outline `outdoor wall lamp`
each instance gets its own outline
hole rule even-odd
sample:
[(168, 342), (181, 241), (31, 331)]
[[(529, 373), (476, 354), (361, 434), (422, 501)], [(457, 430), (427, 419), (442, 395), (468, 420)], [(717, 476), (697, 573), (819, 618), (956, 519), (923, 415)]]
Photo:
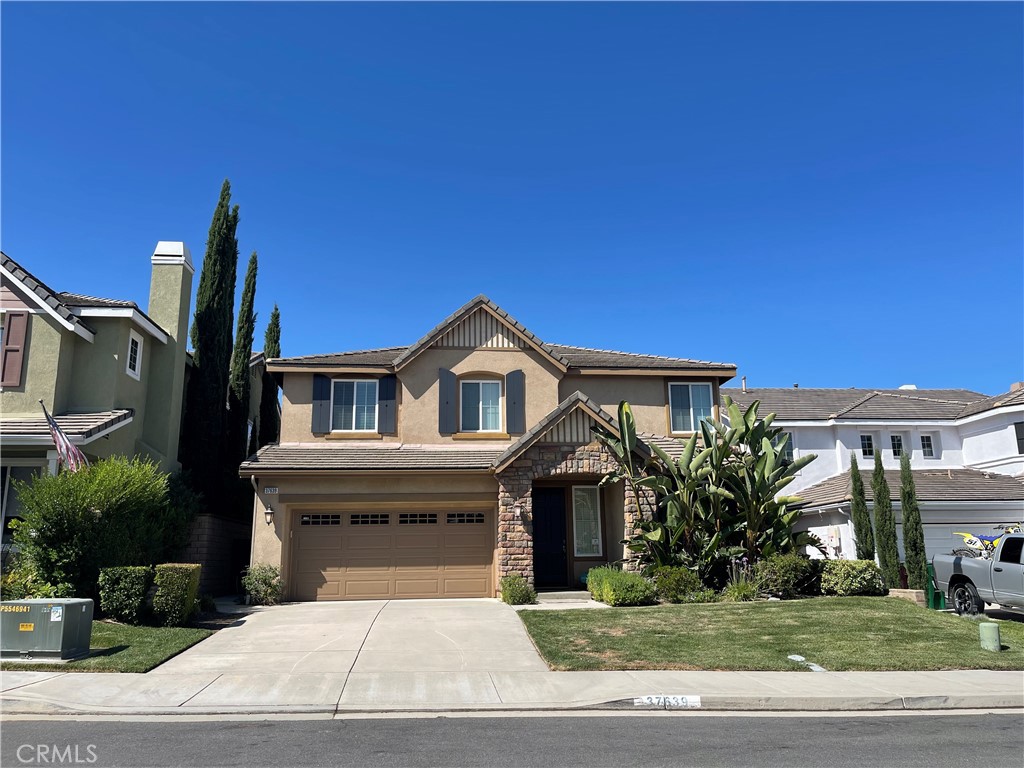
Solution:
[(265, 520), (267, 525), (269, 526), (273, 524), (274, 516), (274, 511), (268, 502), (265, 509)]

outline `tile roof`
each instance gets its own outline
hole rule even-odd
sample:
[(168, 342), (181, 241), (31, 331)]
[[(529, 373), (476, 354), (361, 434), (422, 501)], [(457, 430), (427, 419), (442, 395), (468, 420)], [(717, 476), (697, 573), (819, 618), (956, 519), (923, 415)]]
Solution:
[(54, 291), (15, 261), (4, 253), (0, 251), (0, 264), (6, 269), (20, 282), (68, 324), (81, 327), (92, 334), (93, 329), (80, 318), (76, 317), (67, 306)]
[(961, 412), (960, 416), (964, 417), (1001, 407), (1024, 405), (1024, 387), (1011, 391), (975, 402), (969, 405)]
[(720, 389), (722, 397), (728, 396), (740, 406), (745, 407), (755, 400), (760, 400), (760, 413), (775, 413), (779, 420), (825, 420), (833, 418), (868, 419), (956, 419), (968, 405), (987, 399), (984, 394), (962, 389), (924, 389), (910, 390), (888, 389), (774, 388), (749, 388), (745, 391), (732, 387)]
[[(77, 442), (87, 442), (90, 438), (119, 424), (126, 423), (133, 415), (133, 409), (118, 409), (108, 411), (81, 413), (68, 413), (54, 417), (61, 429), (71, 438), (78, 438)], [(44, 416), (35, 417), (8, 417), (0, 419), (0, 440), (13, 442), (21, 438), (50, 437), (49, 426)]]
[[(985, 472), (972, 469), (925, 469), (913, 471), (915, 487), (918, 499), (922, 501), (1024, 501), (1024, 478)], [(803, 500), (801, 506), (809, 508), (841, 503), (850, 500), (850, 476), (848, 471), (834, 476), (808, 488), (794, 493)], [(886, 470), (885, 475), (895, 502), (899, 500), (900, 470)], [(867, 501), (873, 501), (871, 485), (872, 471), (861, 470)]]
[[(571, 368), (642, 368), (676, 370), (719, 370), (731, 375), (735, 370), (735, 365), (680, 358), (675, 358), (606, 350), (600, 350), (564, 345), (548, 344), (550, 348), (566, 361)], [(388, 347), (376, 349), (328, 354), (319, 354), (275, 359), (276, 363), (313, 368), (349, 366), (390, 367), (411, 347)]]
[(272, 445), (264, 447), (241, 464), (239, 472), (242, 476), (272, 471), (392, 471), (429, 470), (489, 470), (494, 460), (504, 451), (502, 447), (482, 448), (450, 448), (446, 446), (383, 445), (363, 446), (311, 444)]

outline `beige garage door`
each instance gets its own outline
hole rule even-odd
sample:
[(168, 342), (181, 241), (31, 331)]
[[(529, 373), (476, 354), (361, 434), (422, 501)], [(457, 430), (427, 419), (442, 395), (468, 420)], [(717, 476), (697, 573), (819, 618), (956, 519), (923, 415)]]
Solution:
[(492, 565), (494, 542), (491, 512), (391, 511), (387, 512), (304, 512), (294, 515), (293, 550), (294, 598), (300, 600), (325, 600), (493, 596)]

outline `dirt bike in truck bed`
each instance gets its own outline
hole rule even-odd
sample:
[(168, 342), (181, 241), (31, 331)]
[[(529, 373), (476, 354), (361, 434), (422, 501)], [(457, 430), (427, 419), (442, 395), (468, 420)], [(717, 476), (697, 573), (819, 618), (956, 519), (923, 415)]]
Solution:
[(935, 575), (936, 588), (946, 594), (949, 603), (959, 615), (974, 615), (983, 611), (985, 603), (996, 604), (1005, 609), (1024, 612), (1024, 565), (1021, 560), (1024, 549), (1024, 533), (1007, 533), (1000, 538), (991, 558), (966, 557), (955, 555), (937, 555), (932, 559)]

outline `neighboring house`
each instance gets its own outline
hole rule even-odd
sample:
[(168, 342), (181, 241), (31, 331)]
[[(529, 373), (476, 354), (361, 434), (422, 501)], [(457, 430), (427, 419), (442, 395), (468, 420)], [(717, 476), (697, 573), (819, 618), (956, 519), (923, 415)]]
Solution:
[(589, 567), (623, 558), (622, 539), (637, 517), (637, 500), (622, 483), (599, 488), (599, 481), (614, 464), (590, 433), (595, 424), (616, 431), (611, 416), (622, 399), (631, 402), (640, 432), (666, 445), (691, 433), (699, 420), (717, 415), (720, 384), (735, 376), (735, 365), (545, 343), (482, 295), (464, 306), (411, 346), (269, 360), (266, 368), (283, 383), (281, 443), (264, 447), (239, 468), (256, 488), (251, 562), (280, 565), (288, 599), (303, 600), (495, 596), (501, 576), (519, 572), (543, 590), (576, 586)]
[(2, 380), (0, 384), (0, 471), (4, 523), (17, 514), (17, 500), (10, 487), (12, 479), (27, 480), (37, 473), (57, 471), (57, 453), (39, 402), (43, 402), (72, 442), (91, 460), (117, 455), (140, 455), (154, 459), (164, 471), (177, 471), (186, 358), (186, 349), (193, 269), (190, 254), (184, 243), (160, 241), (151, 258), (150, 302), (145, 312), (134, 302), (55, 291), (5, 254), (0, 254), (0, 311), (2, 318)]
[(776, 413), (775, 424), (790, 433), (789, 447), (794, 458), (810, 453), (818, 455), (785, 491), (804, 497), (804, 524), (827, 544), (830, 556), (855, 557), (849, 502), (850, 456), (856, 454), (871, 506), (870, 478), (876, 452), (881, 455), (899, 522), (899, 471), (901, 453), (909, 453), (922, 513), (928, 555), (944, 553), (963, 541), (953, 531), (992, 532), (995, 525), (1020, 521), (1024, 511), (1024, 384), (1016, 383), (1006, 393), (992, 397), (962, 389), (918, 389), (909, 386), (896, 389), (723, 388), (721, 392), (743, 407), (760, 400), (759, 414)]

